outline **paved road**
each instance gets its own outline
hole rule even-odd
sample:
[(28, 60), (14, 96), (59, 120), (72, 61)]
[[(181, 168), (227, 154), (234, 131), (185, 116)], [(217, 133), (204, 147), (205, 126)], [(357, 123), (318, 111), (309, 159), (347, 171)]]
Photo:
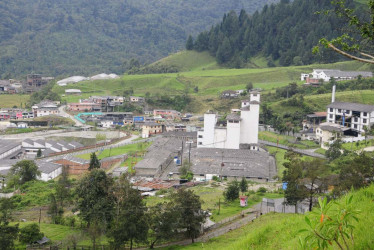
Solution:
[(317, 158), (326, 158), (324, 155), (320, 154), (314, 152), (315, 149), (302, 149), (292, 148), (288, 146), (271, 142), (262, 140), (259, 140), (259, 143), (262, 144), (269, 146), (271, 146), (287, 150), (291, 150), (291, 149), (296, 152), (301, 154)]
[(75, 119), (75, 117), (71, 115), (66, 112), (65, 111), (66, 105), (63, 105), (59, 107), (60, 116), (62, 116), (68, 118), (69, 118), (75, 122), (75, 126), (82, 127), (80, 126), (84, 126), (85, 125), (81, 122)]

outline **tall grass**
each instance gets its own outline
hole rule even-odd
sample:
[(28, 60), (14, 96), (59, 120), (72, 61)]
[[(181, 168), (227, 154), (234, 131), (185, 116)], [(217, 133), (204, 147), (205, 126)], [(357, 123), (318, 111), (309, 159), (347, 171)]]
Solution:
[[(253, 249), (300, 249), (298, 242), (299, 237), (303, 238), (304, 235), (297, 233), (302, 229), (307, 228), (303, 215), (296, 214), (278, 214), (270, 213), (259, 218), (252, 223), (245, 226), (237, 230), (234, 230), (222, 236), (212, 239), (205, 243), (198, 243), (184, 247), (173, 247), (173, 249), (228, 249), (232, 250)], [(359, 221), (355, 224), (354, 235), (355, 240), (353, 244), (349, 242), (351, 249), (372, 249), (374, 245), (374, 231), (373, 227), (374, 223), (374, 184), (367, 188), (352, 192), (353, 196), (353, 202), (361, 212), (358, 216)], [(345, 199), (347, 199), (348, 195), (338, 200), (334, 206), (345, 203)]]

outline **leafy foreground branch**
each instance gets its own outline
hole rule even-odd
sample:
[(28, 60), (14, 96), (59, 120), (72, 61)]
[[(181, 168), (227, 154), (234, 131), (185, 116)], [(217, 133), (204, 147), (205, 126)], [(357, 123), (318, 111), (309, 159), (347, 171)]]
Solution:
[[(364, 11), (363, 9), (355, 9), (352, 5), (352, 1), (342, 0), (333, 0), (332, 3), (336, 8), (332, 11), (325, 11), (325, 14), (334, 13), (339, 17), (345, 19), (350, 27), (352, 27), (353, 31), (342, 35), (336, 38), (330, 40), (323, 38), (319, 40), (319, 44), (336, 52), (350, 59), (365, 63), (374, 64), (374, 56), (368, 53), (365, 53), (364, 50), (371, 51), (372, 54), (372, 45), (374, 38), (374, 1), (370, 0), (366, 3), (368, 8)], [(319, 47), (317, 46), (313, 48), (313, 53), (319, 53)]]
[(325, 249), (335, 244), (341, 249), (350, 249), (350, 246), (354, 246), (354, 221), (358, 222), (357, 215), (361, 212), (356, 209), (352, 202), (353, 195), (350, 195), (345, 201), (345, 203), (339, 203), (335, 201), (327, 202), (326, 198), (323, 200), (319, 197), (319, 209), (313, 210), (309, 215), (305, 216), (305, 221), (309, 228), (300, 230), (299, 232), (309, 232), (303, 241), (300, 237), (299, 242), (303, 249), (310, 249), (316, 247), (321, 249)]

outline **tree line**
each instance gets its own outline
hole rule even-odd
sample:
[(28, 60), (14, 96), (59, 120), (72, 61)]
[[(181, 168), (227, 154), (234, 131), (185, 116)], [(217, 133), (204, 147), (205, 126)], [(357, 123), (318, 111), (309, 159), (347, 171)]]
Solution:
[[(328, 39), (341, 35), (349, 26), (334, 15), (319, 15), (316, 13), (333, 8), (333, 4), (329, 1), (313, 0), (309, 1), (299, 0), (292, 1), (286, 0), (282, 0), (277, 4), (266, 5), (260, 12), (256, 11), (253, 15), (249, 16), (245, 10), (241, 10), (239, 16), (234, 10), (224, 15), (222, 20), (219, 24), (212, 26), (210, 30), (199, 33), (195, 39), (190, 35), (186, 42), (186, 50), (209, 51), (212, 56), (215, 56), (218, 63), (232, 67), (239, 68), (244, 67), (249, 63), (251, 58), (257, 56), (263, 56), (267, 58), (267, 63), (269, 67), (274, 67), (277, 61), (281, 66), (298, 65), (305, 65), (317, 62), (322, 63), (328, 63), (335, 62), (343, 58), (332, 51), (325, 49), (321, 49), (317, 55), (313, 54), (312, 49), (318, 42), (321, 37), (325, 37)], [(348, 0), (348, 6), (352, 6), (354, 1)]]
[[(129, 175), (113, 178), (100, 169), (100, 164), (96, 156), (91, 155), (89, 172), (80, 180), (73, 183), (68, 174), (65, 168), (54, 186), (54, 190), (49, 197), (48, 213), (53, 224), (61, 224), (74, 227), (80, 222), (82, 231), (90, 237), (94, 249), (103, 234), (109, 239), (110, 245), (113, 249), (122, 249), (126, 246), (132, 249), (135, 243), (146, 245), (153, 248), (156, 243), (173, 240), (184, 236), (194, 241), (201, 233), (202, 226), (207, 214), (202, 210), (200, 197), (196, 195), (193, 191), (182, 188), (170, 193), (165, 202), (151, 206), (147, 206), (138, 190), (131, 184)], [(15, 239), (27, 244), (31, 244), (40, 239), (44, 235), (40, 232), (38, 224), (33, 223), (27, 227), (25, 232), (20, 229), (18, 224), (9, 224), (12, 218), (11, 214), (15, 207), (15, 201), (11, 199), (0, 199), (0, 246), (4, 249), (13, 249)], [(40, 174), (34, 162), (29, 160), (24, 160), (16, 164), (12, 169), (13, 183), (17, 180), (18, 186), (36, 179)], [(65, 213), (69, 207), (73, 207), (73, 212), (77, 212), (78, 216), (69, 216)], [(76, 240), (70, 244), (77, 244)]]
[[(359, 189), (368, 186), (373, 181), (374, 171), (373, 167), (374, 161), (372, 157), (367, 153), (363, 152), (359, 154), (343, 150), (341, 146), (341, 142), (337, 141), (329, 149), (326, 153), (327, 160), (323, 160), (317, 158), (310, 160), (303, 159), (299, 154), (293, 151), (288, 151), (285, 155), (284, 171), (282, 181), (288, 184), (285, 193), (286, 203), (290, 205), (296, 205), (303, 200), (307, 199), (309, 203), (309, 210), (310, 212), (318, 197), (326, 196), (329, 200), (334, 199), (348, 192), (352, 189)], [(333, 186), (332, 192), (329, 197), (328, 193)]]

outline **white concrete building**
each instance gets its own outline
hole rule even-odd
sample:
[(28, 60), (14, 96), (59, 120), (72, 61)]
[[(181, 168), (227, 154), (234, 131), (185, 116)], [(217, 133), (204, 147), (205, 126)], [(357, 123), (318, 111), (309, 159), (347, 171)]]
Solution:
[(339, 102), (335, 102), (335, 93), (336, 87), (334, 84), (332, 91), (332, 95), (331, 104), (327, 106), (327, 115), (326, 120), (327, 122), (339, 124), (345, 127), (351, 128), (361, 133), (365, 131), (364, 129), (365, 127), (370, 128), (374, 125), (374, 105), (370, 105), (357, 103)]
[(104, 121), (100, 121), (100, 126), (104, 128), (112, 128), (113, 126), (113, 121), (109, 120), (102, 120)]
[(250, 100), (246, 100), (242, 101), (242, 107), (240, 110), (240, 114), (236, 113), (229, 114), (226, 118), (227, 124), (226, 126), (221, 125), (217, 126), (217, 115), (213, 112), (207, 112), (204, 116), (204, 129), (199, 131), (198, 132), (198, 139), (197, 147), (212, 148), (241, 149), (239, 148), (258, 149), (258, 135), (260, 94), (256, 92), (252, 92), (250, 95)]
[(325, 82), (327, 82), (332, 78), (333, 78), (337, 81), (344, 80), (348, 80), (357, 79), (359, 75), (365, 78), (369, 77), (373, 77), (373, 76), (372, 72), (360, 71), (344, 71), (332, 69), (313, 69), (313, 72), (308, 74), (302, 73), (301, 76), (301, 80), (307, 80), (308, 78), (313, 79), (321, 79)]
[(10, 157), (14, 156), (21, 151), (22, 145), (21, 147), (21, 143), (10, 140), (0, 140), (0, 159), (10, 158)]
[(374, 105), (369, 105), (356, 103), (340, 102), (334, 102), (327, 106), (327, 116), (326, 118), (327, 122), (336, 123), (359, 131), (364, 133), (364, 128), (365, 126), (369, 128), (374, 124)]
[(35, 162), (38, 167), (39, 172), (40, 170), (41, 176), (37, 179), (44, 181), (48, 181), (54, 179), (60, 175), (61, 175), (62, 171), (62, 165), (54, 163), (41, 160)]

